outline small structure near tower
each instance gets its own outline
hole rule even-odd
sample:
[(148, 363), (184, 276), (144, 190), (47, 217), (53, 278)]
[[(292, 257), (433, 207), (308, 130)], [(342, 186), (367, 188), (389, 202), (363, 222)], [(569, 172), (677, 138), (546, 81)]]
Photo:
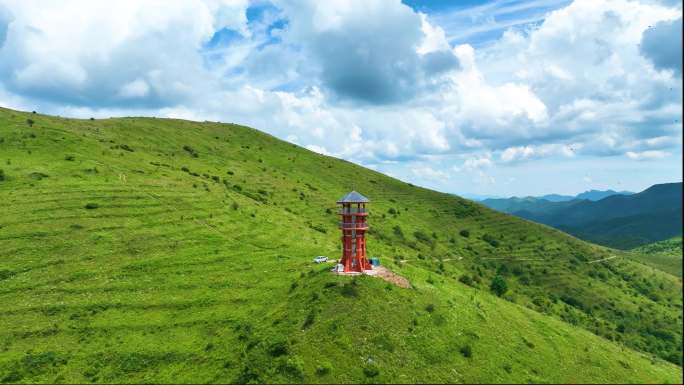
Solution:
[(343, 247), (342, 258), (340, 262), (342, 271), (338, 271), (338, 273), (363, 273), (367, 271), (372, 271), (372, 266), (366, 257), (366, 244), (365, 233), (368, 229), (366, 205), (370, 200), (357, 192), (352, 191), (336, 202), (341, 205), (341, 209), (339, 213), (341, 217), (340, 227), (342, 231), (342, 243)]

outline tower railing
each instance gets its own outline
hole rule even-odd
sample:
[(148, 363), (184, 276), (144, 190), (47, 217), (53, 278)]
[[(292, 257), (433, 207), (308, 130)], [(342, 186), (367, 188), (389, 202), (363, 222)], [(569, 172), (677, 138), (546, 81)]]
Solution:
[(339, 224), (341, 229), (368, 229), (368, 224), (364, 222), (349, 223), (341, 222), (340, 220)]
[(368, 213), (368, 210), (364, 208), (353, 208), (349, 209), (342, 209), (337, 212), (340, 214), (364, 214)]

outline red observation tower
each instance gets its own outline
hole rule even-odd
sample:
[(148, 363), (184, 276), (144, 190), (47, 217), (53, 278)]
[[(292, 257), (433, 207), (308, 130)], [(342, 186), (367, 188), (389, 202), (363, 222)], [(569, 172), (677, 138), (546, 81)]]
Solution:
[(372, 270), (372, 266), (366, 257), (366, 244), (365, 233), (368, 228), (367, 218), (368, 214), (365, 207), (369, 199), (355, 191), (352, 191), (336, 202), (342, 206), (340, 212), (341, 218), (340, 227), (342, 231), (342, 239), (343, 251), (340, 263), (343, 267), (343, 273), (362, 273), (367, 270)]

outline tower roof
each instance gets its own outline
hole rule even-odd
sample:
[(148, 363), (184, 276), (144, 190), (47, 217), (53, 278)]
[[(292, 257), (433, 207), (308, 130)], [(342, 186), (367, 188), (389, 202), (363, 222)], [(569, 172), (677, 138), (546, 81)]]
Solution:
[(336, 202), (338, 203), (366, 203), (370, 202), (370, 200), (356, 191), (351, 191), (351, 192), (347, 194), (343, 197)]

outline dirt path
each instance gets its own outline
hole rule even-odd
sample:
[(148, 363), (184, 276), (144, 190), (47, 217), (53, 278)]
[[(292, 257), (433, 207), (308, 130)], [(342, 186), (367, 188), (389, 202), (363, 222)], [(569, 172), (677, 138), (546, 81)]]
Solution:
[(598, 260), (596, 260), (588, 262), (588, 264), (589, 264), (605, 261), (619, 257), (617, 256), (612, 256), (610, 257)]
[(374, 275), (380, 278), (397, 286), (404, 288), (411, 288), (410, 282), (405, 278), (394, 273), (385, 267), (383, 266), (379, 266), (373, 269), (377, 273)]

